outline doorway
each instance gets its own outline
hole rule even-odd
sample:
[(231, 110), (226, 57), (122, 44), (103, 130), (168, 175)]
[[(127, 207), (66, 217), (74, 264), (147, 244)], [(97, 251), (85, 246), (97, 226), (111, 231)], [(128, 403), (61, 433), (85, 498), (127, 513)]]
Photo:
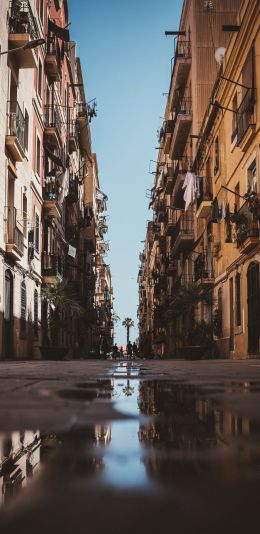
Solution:
[(260, 291), (259, 268), (259, 262), (253, 262), (248, 266), (247, 277), (247, 293), (248, 315), (248, 353), (251, 355), (259, 355), (259, 342), (260, 320)]
[(5, 271), (5, 280), (4, 303), (4, 354), (7, 359), (13, 356), (13, 275), (9, 269)]
[(233, 282), (233, 278), (230, 278), (229, 283), (230, 303), (230, 347), (230, 351), (234, 351), (234, 293)]

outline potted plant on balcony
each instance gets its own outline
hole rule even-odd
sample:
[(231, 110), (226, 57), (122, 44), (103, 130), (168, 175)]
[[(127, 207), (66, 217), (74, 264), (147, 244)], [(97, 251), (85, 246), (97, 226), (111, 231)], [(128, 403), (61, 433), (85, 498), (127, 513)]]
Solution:
[(10, 26), (12, 33), (27, 33), (28, 29), (29, 17), (28, 11), (23, 9), (23, 4), (21, 0), (13, 0), (12, 4), (11, 15), (9, 21)]

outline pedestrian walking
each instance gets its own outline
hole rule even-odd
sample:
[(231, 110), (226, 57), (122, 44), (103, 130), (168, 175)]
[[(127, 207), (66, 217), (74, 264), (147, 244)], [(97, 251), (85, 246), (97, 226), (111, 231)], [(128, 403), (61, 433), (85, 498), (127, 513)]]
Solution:
[(116, 359), (118, 355), (118, 347), (116, 343), (113, 347), (113, 357)]
[(138, 357), (138, 348), (136, 343), (134, 342), (132, 346), (133, 356), (134, 359)]
[(132, 347), (132, 343), (129, 341), (127, 345), (127, 356), (130, 360), (132, 357), (133, 351)]

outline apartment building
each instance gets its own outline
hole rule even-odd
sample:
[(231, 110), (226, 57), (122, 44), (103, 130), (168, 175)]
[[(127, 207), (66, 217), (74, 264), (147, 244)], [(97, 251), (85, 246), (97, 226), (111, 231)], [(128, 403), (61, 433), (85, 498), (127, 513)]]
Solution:
[[(95, 115), (95, 107), (87, 103), (80, 59), (76, 55), (76, 43), (71, 41), (68, 26), (68, 4), (66, 0), (59, 2), (55, 0), (5, 1), (0, 6), (1, 50), (8, 53), (0, 56), (1, 82), (1, 96), (0, 117), (2, 136), (0, 182), (4, 192), (0, 201), (1, 220), (0, 251), (2, 257), (1, 278), (1, 302), (0, 353), (3, 357), (32, 358), (87, 354), (93, 347), (93, 337), (89, 332), (96, 324), (95, 305), (96, 275), (94, 266), (97, 242), (99, 211), (95, 208), (99, 198), (99, 187), (93, 169), (97, 167), (97, 158), (92, 153), (89, 119)], [(75, 299), (85, 311), (83, 318), (70, 307), (65, 305), (65, 298)], [(87, 196), (88, 189), (92, 187), (93, 207), (89, 205)], [(64, 306), (57, 307), (56, 303), (63, 300)], [(94, 237), (89, 236), (90, 228), (94, 231)]]
[[(211, 198), (205, 188), (198, 197), (196, 214), (202, 238), (196, 250), (205, 248), (205, 241), (210, 239), (210, 245), (213, 251), (214, 275), (214, 301), (213, 322), (215, 355), (229, 358), (243, 358), (259, 356), (260, 294), (259, 264), (260, 256), (260, 192), (259, 176), (260, 106), (259, 97), (260, 75), (258, 66), (260, 54), (260, 6), (258, 1), (243, 1), (237, 16), (235, 28), (225, 53), (217, 81), (211, 96), (211, 104), (207, 109), (197, 148), (198, 173), (205, 176), (204, 180), (206, 187), (210, 186)], [(208, 174), (203, 174), (207, 168)]]
[[(153, 249), (148, 268), (150, 272), (149, 291), (152, 301), (153, 326), (149, 334), (154, 354), (164, 358), (179, 354), (185, 355), (185, 349), (199, 344), (198, 337), (204, 338), (211, 315), (211, 307), (206, 296), (202, 304), (203, 323), (193, 305), (184, 309), (188, 296), (192, 299), (191, 289), (197, 277), (196, 283), (201, 289), (194, 289), (195, 295), (202, 291), (204, 284), (196, 270), (196, 260), (198, 256), (196, 247), (200, 229), (196, 218), (195, 193), (197, 186), (194, 176), (197, 143), (204, 117), (218, 73), (220, 61), (230, 38), (230, 31), (224, 31), (222, 26), (228, 27), (235, 23), (241, 0), (210, 2), (203, 0), (184, 0), (179, 29), (170, 32), (175, 38), (175, 51), (170, 85), (163, 124), (158, 134), (160, 144), (150, 205), (153, 211)], [(210, 246), (202, 252), (210, 266), (212, 261)], [(211, 274), (207, 278), (207, 285), (212, 285), (213, 271), (209, 269)]]

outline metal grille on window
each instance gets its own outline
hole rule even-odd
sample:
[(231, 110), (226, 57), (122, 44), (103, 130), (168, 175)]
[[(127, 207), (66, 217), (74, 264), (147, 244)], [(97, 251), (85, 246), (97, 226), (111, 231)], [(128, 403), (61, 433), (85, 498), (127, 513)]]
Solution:
[(20, 325), (20, 332), (21, 334), (25, 334), (26, 332), (26, 313), (27, 303), (26, 286), (25, 282), (22, 282), (21, 287), (21, 306)]

